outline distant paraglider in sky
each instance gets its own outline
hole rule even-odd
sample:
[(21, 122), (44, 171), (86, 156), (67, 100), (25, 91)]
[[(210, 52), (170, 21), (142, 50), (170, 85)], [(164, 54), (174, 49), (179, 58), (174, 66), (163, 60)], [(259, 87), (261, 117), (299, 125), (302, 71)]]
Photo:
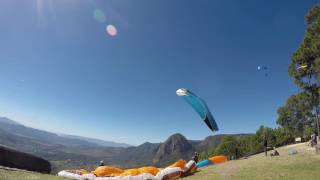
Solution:
[(268, 70), (268, 67), (266, 66), (258, 66), (257, 69), (260, 70)]
[(267, 66), (259, 65), (257, 68), (257, 70), (264, 73), (266, 75), (264, 76), (269, 76), (269, 68)]
[(202, 119), (206, 124), (211, 131), (217, 131), (219, 130), (215, 120), (212, 115), (208, 107), (204, 101), (199, 97), (187, 89), (183, 88), (176, 90), (176, 94), (181, 97), (183, 97), (186, 102), (199, 114)]

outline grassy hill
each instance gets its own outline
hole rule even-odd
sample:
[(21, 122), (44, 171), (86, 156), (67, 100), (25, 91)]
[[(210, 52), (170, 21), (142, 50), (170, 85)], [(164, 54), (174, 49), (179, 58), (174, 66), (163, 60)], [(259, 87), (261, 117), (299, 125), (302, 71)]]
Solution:
[(11, 169), (3, 167), (0, 166), (0, 180), (22, 180), (20, 179), (27, 180), (48, 180), (69, 180), (66, 178), (59, 177), (57, 176), (44, 174), (27, 171), (14, 169)]
[[(314, 150), (302, 143), (301, 144), (289, 145), (278, 149), (280, 156), (278, 157), (265, 157), (264, 154), (260, 154), (252, 156), (247, 159), (232, 161), (219, 165), (207, 167), (200, 169), (195, 175), (184, 178), (186, 180), (196, 180), (200, 179), (204, 180), (221, 179), (291, 179), (289, 180), (295, 179), (299, 180), (302, 179), (306, 180), (313, 179), (319, 179), (320, 175), (320, 155), (315, 154)], [(26, 171), (17, 171), (0, 168), (0, 180), (33, 179), (61, 180), (66, 179), (55, 176), (39, 174)], [(287, 153), (290, 148), (295, 148), (298, 152), (298, 154), (292, 156), (288, 156)]]
[[(256, 155), (252, 156), (247, 159), (232, 161), (219, 165), (215, 166), (211, 166), (200, 169), (195, 175), (184, 178), (186, 180), (196, 180), (198, 179), (209, 180), (216, 179), (214, 180), (225, 179), (290, 179), (290, 180), (294, 179), (301, 180), (299, 179), (309, 180), (316, 179), (320, 179), (320, 155), (316, 155), (314, 149), (307, 146), (303, 143), (286, 146), (279, 148), (278, 151), (281, 155), (278, 157), (265, 157), (263, 153)], [(298, 154), (291, 156), (288, 155), (288, 151), (291, 147), (298, 151)]]

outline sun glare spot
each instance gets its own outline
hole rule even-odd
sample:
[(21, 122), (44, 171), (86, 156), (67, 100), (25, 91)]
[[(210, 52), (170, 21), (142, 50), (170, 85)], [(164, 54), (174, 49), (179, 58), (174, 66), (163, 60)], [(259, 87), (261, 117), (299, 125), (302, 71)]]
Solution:
[(117, 28), (113, 25), (107, 25), (106, 30), (107, 33), (111, 36), (116, 36), (118, 31), (117, 32)]

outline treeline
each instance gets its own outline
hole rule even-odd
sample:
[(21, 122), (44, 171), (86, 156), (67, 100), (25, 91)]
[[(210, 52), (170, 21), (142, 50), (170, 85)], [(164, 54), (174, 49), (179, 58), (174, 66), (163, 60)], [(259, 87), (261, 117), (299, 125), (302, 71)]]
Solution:
[[(285, 145), (294, 143), (296, 135), (294, 131), (292, 131), (288, 128), (284, 127), (280, 127), (272, 129), (272, 128), (261, 126), (256, 132), (255, 134), (242, 137), (238, 137), (230, 135), (223, 138), (221, 143), (215, 148), (210, 149), (201, 153), (200, 156), (200, 160), (208, 159), (206, 158), (217, 155), (225, 155), (229, 157), (229, 159), (233, 159), (251, 155), (259, 153), (264, 150), (264, 146), (263, 142), (265, 137), (268, 143), (268, 147), (277, 147)], [(308, 141), (310, 138), (313, 132), (312, 128), (305, 128), (305, 130), (302, 137), (302, 141)]]

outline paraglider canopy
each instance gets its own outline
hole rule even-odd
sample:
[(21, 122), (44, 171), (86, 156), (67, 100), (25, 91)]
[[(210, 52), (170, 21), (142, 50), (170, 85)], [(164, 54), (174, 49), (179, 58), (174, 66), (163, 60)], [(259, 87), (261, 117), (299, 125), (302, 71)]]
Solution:
[(212, 115), (209, 109), (204, 101), (199, 97), (187, 89), (183, 88), (181, 88), (176, 91), (176, 93), (177, 95), (184, 98), (185, 101), (199, 114), (202, 119), (206, 124), (211, 131), (218, 131), (218, 127), (215, 120)]
[(257, 69), (260, 70), (267, 70), (269, 68), (266, 66), (258, 66)]
[(261, 65), (257, 67), (257, 70), (265, 73), (265, 76), (268, 76), (269, 75), (268, 68), (269, 67)]
[(177, 95), (180, 96), (186, 96), (187, 94), (187, 92), (188, 90), (184, 88), (180, 88), (182, 89), (178, 89), (176, 92)]

